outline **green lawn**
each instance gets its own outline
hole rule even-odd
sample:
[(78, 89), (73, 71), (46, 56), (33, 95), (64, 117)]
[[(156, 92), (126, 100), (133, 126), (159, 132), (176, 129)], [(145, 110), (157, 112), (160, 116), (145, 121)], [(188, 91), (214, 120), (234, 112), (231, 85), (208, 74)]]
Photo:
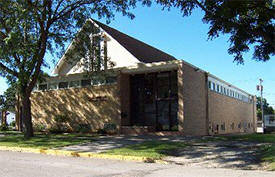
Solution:
[(236, 141), (251, 142), (270, 143), (267, 145), (263, 145), (259, 150), (258, 155), (259, 153), (260, 158), (263, 163), (268, 165), (270, 170), (275, 170), (275, 134), (249, 134), (245, 135), (241, 135), (223, 136), (218, 136), (209, 138), (204, 141)]
[(148, 142), (141, 143), (139, 144), (131, 145), (120, 148), (114, 149), (103, 153), (108, 154), (117, 155), (134, 156), (145, 157), (153, 160), (157, 160), (161, 159), (166, 156), (171, 155), (173, 155), (177, 149), (181, 149), (187, 146), (183, 143), (177, 142), (155, 141), (150, 141)]
[(212, 140), (221, 140), (238, 141), (244, 141), (253, 142), (270, 143), (275, 143), (275, 134), (258, 134), (254, 133), (256, 134), (237, 135), (225, 136), (217, 136), (209, 139)]
[(262, 162), (264, 162), (268, 164), (270, 170), (271, 170), (275, 171), (275, 144), (271, 144), (273, 145), (266, 145), (261, 148), (261, 158)]
[(25, 139), (22, 133), (14, 132), (8, 131), (10, 132), (0, 132), (0, 146), (19, 147), (41, 148), (43, 148), (47, 149), (61, 147), (65, 146), (78, 144), (83, 143), (90, 142), (91, 140), (92, 135), (69, 134), (44, 134), (40, 133), (29, 139)]

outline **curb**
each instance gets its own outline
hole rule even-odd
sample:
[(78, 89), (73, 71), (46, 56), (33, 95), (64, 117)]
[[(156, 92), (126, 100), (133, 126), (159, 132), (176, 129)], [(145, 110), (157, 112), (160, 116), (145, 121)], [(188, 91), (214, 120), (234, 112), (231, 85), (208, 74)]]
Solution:
[(161, 160), (156, 160), (149, 158), (146, 157), (130, 156), (117, 155), (103, 154), (88, 152), (66, 151), (64, 150), (44, 149), (34, 148), (16, 147), (14, 147), (0, 146), (0, 150), (4, 151), (21, 152), (32, 153), (50, 155), (59, 156), (78, 157), (90, 158), (109, 159), (119, 160), (130, 161), (135, 161), (140, 162), (153, 163), (168, 164), (168, 162)]

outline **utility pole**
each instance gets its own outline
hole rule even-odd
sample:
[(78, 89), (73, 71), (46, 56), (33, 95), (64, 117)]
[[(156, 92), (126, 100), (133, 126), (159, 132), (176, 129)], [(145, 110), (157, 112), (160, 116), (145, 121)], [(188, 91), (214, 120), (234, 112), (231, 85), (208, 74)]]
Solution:
[(261, 79), (259, 79), (260, 83), (257, 87), (257, 90), (260, 91), (261, 97), (261, 109), (262, 115), (261, 113), (262, 116), (262, 121), (264, 126), (264, 115), (263, 100), (263, 84), (262, 86), (263, 80)]

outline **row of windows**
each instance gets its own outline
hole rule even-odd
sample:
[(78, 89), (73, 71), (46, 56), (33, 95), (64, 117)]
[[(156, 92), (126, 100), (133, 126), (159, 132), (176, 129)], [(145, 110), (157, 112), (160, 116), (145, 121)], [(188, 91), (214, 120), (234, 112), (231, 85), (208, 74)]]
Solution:
[[(249, 122), (239, 122), (237, 126), (236, 126), (234, 122), (233, 122), (229, 125), (228, 126), (229, 130), (242, 129), (249, 129), (253, 128), (253, 124)], [(226, 131), (226, 123), (218, 124), (212, 123), (212, 127), (210, 127), (211, 131), (213, 132), (217, 132), (217, 133), (221, 131)]]
[(112, 84), (117, 82), (117, 78), (115, 77), (107, 77), (104, 79), (87, 79), (79, 80), (67, 81), (55, 82), (51, 82), (47, 83), (39, 84), (33, 89), (34, 91), (41, 90), (39, 91), (50, 90), (58, 89), (75, 88), (86, 87), (90, 86), (101, 85), (105, 85)]
[(245, 102), (250, 102), (250, 101), (249, 97), (246, 96), (240, 93), (230, 89), (218, 84), (211, 81), (208, 81), (208, 85), (209, 89), (216, 92), (233, 98), (241, 100)]

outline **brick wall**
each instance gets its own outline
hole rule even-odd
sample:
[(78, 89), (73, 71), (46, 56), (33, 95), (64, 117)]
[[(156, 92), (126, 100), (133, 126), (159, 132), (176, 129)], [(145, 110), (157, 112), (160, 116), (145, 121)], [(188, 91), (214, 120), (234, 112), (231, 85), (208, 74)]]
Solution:
[(82, 124), (87, 124), (91, 126), (91, 131), (95, 131), (103, 127), (105, 123), (114, 123), (119, 126), (120, 124), (120, 103), (117, 83), (113, 85), (95, 86), (84, 88), (64, 89), (40, 92), (33, 92), (31, 96), (32, 110), (32, 114), (34, 126), (40, 123), (44, 124), (49, 128), (55, 125), (54, 117), (61, 115), (65, 115), (68, 119), (67, 126), (73, 131), (77, 125)]
[(209, 134), (221, 134), (240, 133), (242, 132), (251, 133), (255, 131), (256, 118), (255, 107), (255, 102), (249, 103), (244, 102), (215, 92), (208, 90), (209, 96)]
[(182, 75), (183, 73), (182, 80), (183, 78), (182, 88), (179, 88), (183, 94), (182, 96), (183, 102), (183, 110), (184, 114), (183, 119), (183, 130), (184, 134), (189, 135), (206, 135), (207, 133), (207, 122), (206, 124), (207, 119), (206, 114), (207, 116), (207, 107), (206, 102), (207, 104), (206, 98), (207, 94), (206, 89), (205, 73), (198, 70), (191, 66), (187, 64), (183, 63), (182, 66)]

